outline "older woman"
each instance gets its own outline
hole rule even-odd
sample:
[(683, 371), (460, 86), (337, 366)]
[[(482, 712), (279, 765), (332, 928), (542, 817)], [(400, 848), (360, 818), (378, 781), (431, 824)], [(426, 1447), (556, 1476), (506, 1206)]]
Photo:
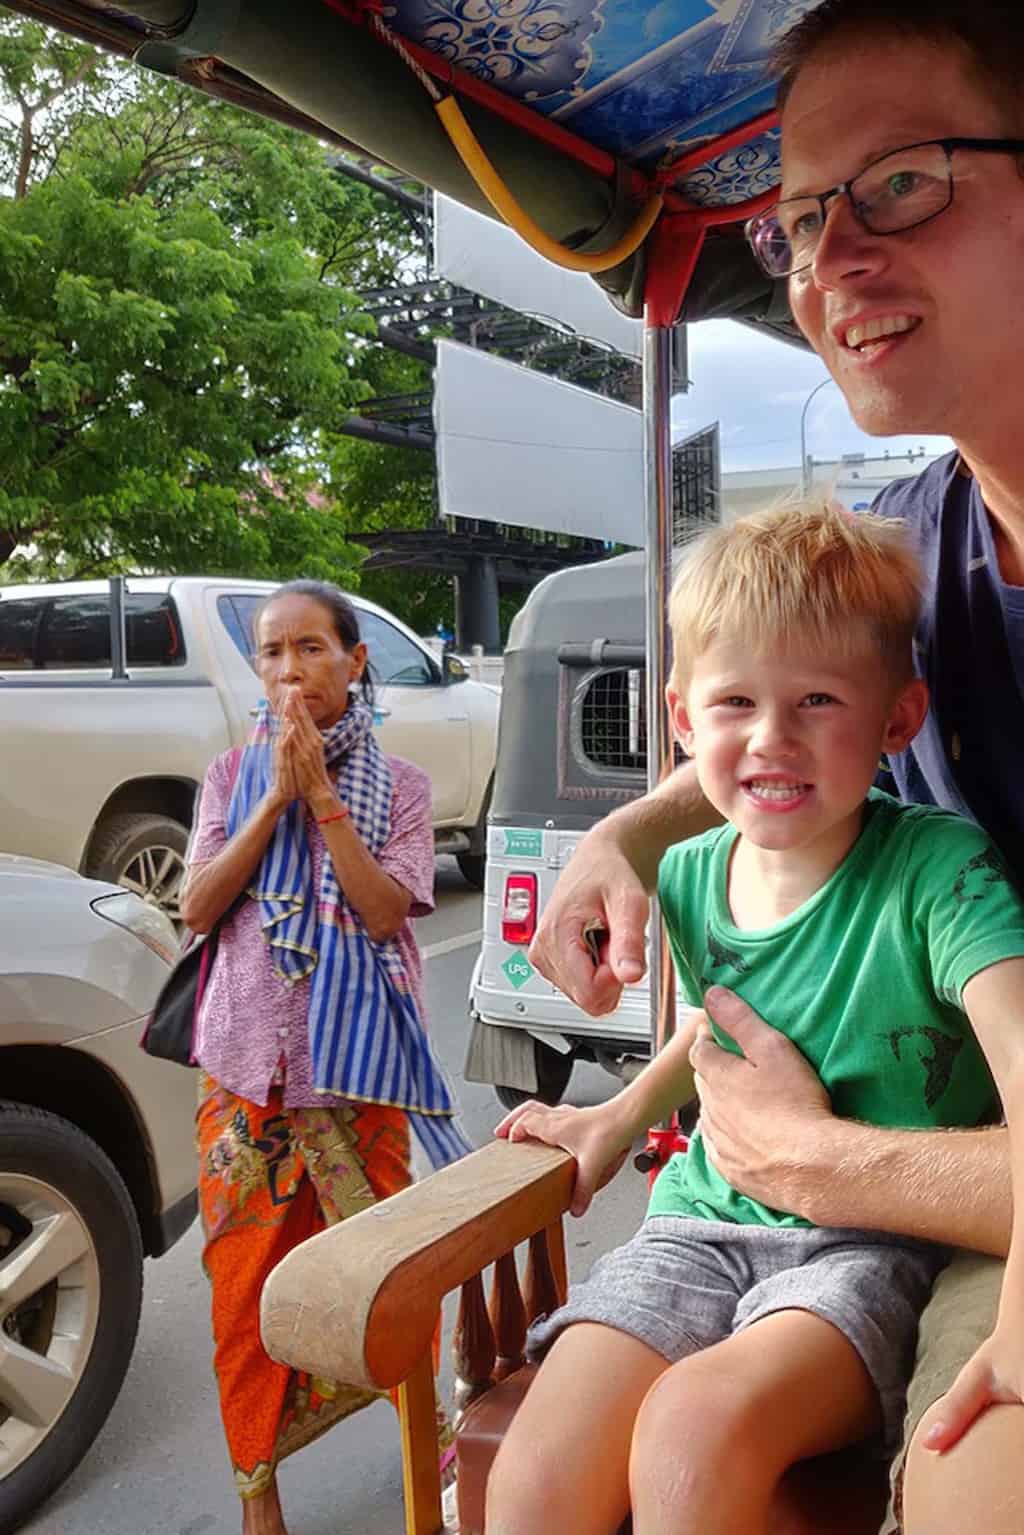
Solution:
[(259, 1296), (268, 1273), (288, 1251), (323, 1227), (403, 1188), (410, 1182), (410, 1123), (436, 1166), (468, 1149), (455, 1125), (449, 1088), (429, 1049), (422, 1023), (421, 967), (409, 919), (432, 910), (434, 856), (429, 781), (413, 764), (383, 756), (373, 736), (366, 653), (354, 608), (337, 588), (302, 580), (282, 587), (266, 601), (256, 621), (256, 665), (267, 695), (251, 746), (215, 759), (204, 778), (182, 909), (187, 925), (201, 934), (221, 922), (218, 951), (198, 1018), (200, 1201), (205, 1236), (204, 1263), (211, 1282), (216, 1372), (226, 1438), (243, 1507), (243, 1535), (286, 1535), (275, 1479), (278, 1461), (372, 1399), (367, 1392), (292, 1371), (269, 1360), (259, 1340)]

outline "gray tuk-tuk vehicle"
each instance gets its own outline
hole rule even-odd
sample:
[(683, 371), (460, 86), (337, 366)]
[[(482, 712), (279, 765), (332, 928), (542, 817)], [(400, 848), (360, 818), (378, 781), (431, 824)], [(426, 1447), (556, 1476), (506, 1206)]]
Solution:
[(645, 793), (647, 782), (644, 617), (644, 554), (637, 552), (552, 574), (538, 583), (512, 624), (506, 654), (494, 789), (489, 818), (482, 947), (470, 984), (471, 1033), (466, 1072), (470, 1080), (494, 1083), (500, 1102), (510, 1107), (532, 1095), (556, 1103), (566, 1089), (575, 1059), (591, 1060), (620, 1075), (649, 1058), (651, 1045), (648, 980), (628, 989), (615, 1013), (598, 1018), (588, 1016), (533, 968), (526, 952), (560, 872), (587, 830), (610, 810)]

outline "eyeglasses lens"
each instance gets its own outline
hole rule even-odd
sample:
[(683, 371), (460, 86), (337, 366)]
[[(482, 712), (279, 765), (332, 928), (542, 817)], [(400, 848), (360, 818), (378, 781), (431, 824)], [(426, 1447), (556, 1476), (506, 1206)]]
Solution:
[[(951, 204), (952, 188), (949, 157), (941, 144), (929, 144), (896, 151), (871, 164), (848, 184), (848, 193), (859, 223), (869, 232), (884, 235), (910, 229), (934, 217)], [(815, 197), (786, 199), (750, 222), (747, 233), (755, 255), (766, 274), (780, 279), (809, 266), (814, 261), (824, 228), (823, 202)]]

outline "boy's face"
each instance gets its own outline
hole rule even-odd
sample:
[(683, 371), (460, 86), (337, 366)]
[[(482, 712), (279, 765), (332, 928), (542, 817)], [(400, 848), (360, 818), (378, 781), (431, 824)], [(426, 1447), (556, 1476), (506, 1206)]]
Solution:
[[(1018, 433), (1015, 410), (999, 409), (999, 382), (1017, 378), (1024, 349), (1024, 181), (1014, 155), (953, 151), (953, 202), (943, 213), (917, 228), (881, 237), (860, 228), (844, 195), (830, 201), (828, 219), (814, 265), (790, 278), (790, 301), (797, 322), (838, 383), (859, 426), (870, 434), (947, 433), (969, 454), (975, 444), (982, 457), (1001, 439)], [(799, 72), (782, 117), (782, 196), (825, 192), (889, 151), (936, 138), (1022, 136), (1024, 120), (1009, 123), (1006, 108), (971, 75), (966, 58), (956, 46), (882, 35), (870, 43), (848, 38), (822, 48)], [(860, 327), (873, 320), (894, 323), (899, 332), (865, 344)]]
[(717, 641), (696, 659), (685, 697), (668, 690), (675, 730), (686, 753), (695, 759), (699, 781), (707, 798), (749, 841), (766, 850), (793, 850), (817, 843), (842, 855), (859, 833), (863, 801), (875, 777), (881, 753), (902, 751), (919, 729), (927, 709), (927, 689), (918, 678), (896, 689), (875, 650), (850, 657), (823, 658), (820, 646), (798, 645), (755, 654), (741, 641)]

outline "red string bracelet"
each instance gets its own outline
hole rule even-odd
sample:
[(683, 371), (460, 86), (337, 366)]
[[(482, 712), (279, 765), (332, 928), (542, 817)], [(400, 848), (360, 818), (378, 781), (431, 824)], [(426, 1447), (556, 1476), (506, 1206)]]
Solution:
[(339, 821), (349, 816), (350, 812), (348, 806), (343, 808), (324, 818), (317, 818), (316, 824), (322, 826)]

